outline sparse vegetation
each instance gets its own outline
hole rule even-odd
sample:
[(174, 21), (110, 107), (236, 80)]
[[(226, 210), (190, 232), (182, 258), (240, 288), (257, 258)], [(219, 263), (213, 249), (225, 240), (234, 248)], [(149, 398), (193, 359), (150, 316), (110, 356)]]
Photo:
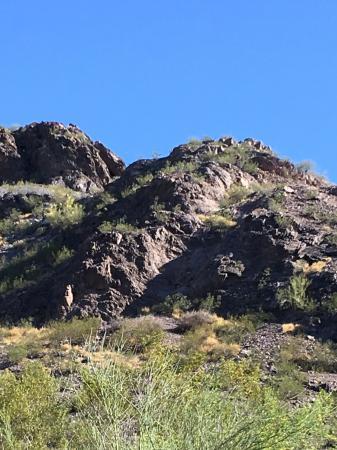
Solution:
[[(122, 449), (151, 448), (188, 448), (223, 448), (235, 450), (241, 448), (301, 449), (306, 448), (319, 449), (335, 441), (332, 397), (321, 392), (313, 402), (290, 406), (284, 400), (302, 396), (304, 380), (293, 359), (300, 354), (295, 347), (285, 347), (278, 365), (278, 374), (262, 383), (262, 375), (258, 365), (249, 360), (235, 361), (240, 345), (223, 339), (220, 330), (229, 329), (242, 319), (226, 320), (206, 312), (185, 314), (185, 321), (193, 318), (190, 331), (185, 334), (178, 345), (164, 344), (164, 333), (157, 319), (151, 316), (122, 320), (119, 329), (101, 344), (95, 344), (95, 337), (99, 324), (96, 319), (49, 324), (48, 328), (34, 329), (30, 324), (26, 327), (1, 329), (2, 342), (8, 343), (13, 363), (22, 365), (22, 372), (17, 376), (9, 372), (0, 373), (0, 444), (5, 448), (79, 448), (118, 448)], [(63, 376), (55, 378), (47, 367), (51, 363), (52, 349), (59, 349), (70, 358), (85, 355), (86, 363), (80, 367), (70, 364), (75, 373), (65, 380)], [(45, 355), (39, 362), (27, 362), (27, 356), (33, 351), (29, 348), (28, 337), (43, 346)], [(248, 323), (251, 319), (245, 318), (242, 323)], [(76, 382), (80, 375), (81, 383)]]
[(200, 220), (212, 229), (216, 230), (217, 231), (225, 231), (236, 226), (236, 222), (231, 218), (230, 217), (218, 214), (213, 214), (208, 216), (204, 215), (200, 215), (198, 216)]
[(23, 288), (35, 283), (45, 274), (72, 257), (74, 251), (61, 244), (63, 243), (56, 240), (47, 243), (42, 241), (32, 245), (25, 245), (10, 259), (3, 259), (0, 265), (0, 273), (2, 281), (0, 283), (0, 293), (4, 294), (16, 289)]
[(295, 275), (291, 278), (287, 287), (279, 289), (277, 293), (277, 299), (279, 306), (283, 309), (289, 309), (309, 311), (313, 310), (314, 306), (313, 300), (308, 296), (308, 289), (311, 283), (309, 279), (305, 275), (301, 274), (299, 275)]
[(125, 218), (123, 218), (110, 222), (104, 221), (99, 227), (99, 231), (102, 233), (110, 233), (113, 231), (117, 231), (123, 233), (137, 233), (142, 232), (142, 229), (135, 226), (131, 224), (127, 223)]
[(314, 171), (314, 163), (311, 161), (303, 161), (297, 164), (296, 163), (296, 168), (300, 173), (304, 173), (306, 174)]
[(309, 217), (320, 222), (322, 222), (326, 224), (326, 225), (335, 226), (337, 223), (337, 214), (335, 210), (332, 210), (326, 207), (324, 207), (324, 204), (320, 203), (321, 204), (311, 205), (307, 206), (304, 211), (304, 214)]
[(116, 348), (122, 347), (124, 351), (134, 352), (138, 353), (150, 350), (154, 347), (162, 343), (164, 336), (164, 332), (156, 320), (153, 316), (147, 316), (133, 319), (127, 319), (123, 321), (119, 330), (115, 332), (110, 340), (110, 345)]
[(253, 175), (257, 172), (258, 168), (257, 163), (253, 161), (251, 148), (247, 144), (243, 143), (244, 144), (237, 144), (227, 148), (224, 152), (219, 154), (209, 153), (204, 156), (204, 160), (213, 160), (221, 164), (232, 164), (237, 166), (241, 169)]
[(68, 195), (62, 203), (51, 203), (45, 211), (45, 217), (48, 222), (53, 226), (64, 228), (74, 225), (82, 221), (84, 214), (84, 209), (82, 205), (76, 202), (74, 198)]
[(50, 323), (48, 327), (48, 340), (55, 346), (59, 345), (63, 342), (69, 342), (73, 344), (82, 344), (90, 339), (94, 340), (95, 338), (101, 323), (101, 319), (94, 317), (86, 319), (79, 319), (75, 318), (70, 321), (59, 321)]

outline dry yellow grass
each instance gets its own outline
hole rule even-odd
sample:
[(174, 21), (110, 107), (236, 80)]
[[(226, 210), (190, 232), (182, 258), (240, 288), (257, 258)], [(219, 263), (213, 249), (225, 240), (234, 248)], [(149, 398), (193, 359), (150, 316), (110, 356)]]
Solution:
[(286, 323), (282, 325), (282, 332), (285, 333), (289, 333), (293, 332), (298, 328), (301, 326), (299, 324), (291, 323)]
[(27, 341), (31, 341), (43, 339), (48, 337), (49, 331), (45, 328), (38, 329), (33, 327), (14, 327), (10, 328), (1, 328), (0, 333), (2, 337), (1, 342), (6, 345), (16, 345), (26, 343)]
[(296, 271), (301, 272), (305, 274), (315, 273), (319, 273), (323, 271), (331, 260), (331, 258), (330, 257), (326, 257), (319, 261), (313, 262), (315, 263), (310, 264), (304, 260), (301, 259), (294, 262), (293, 265)]
[(104, 366), (111, 363), (111, 362), (122, 365), (125, 367), (132, 369), (139, 368), (141, 364), (140, 358), (136, 355), (126, 355), (113, 351), (109, 350), (105, 350), (91, 351), (84, 348), (78, 345), (72, 345), (68, 343), (63, 343), (61, 348), (64, 352), (73, 357), (75, 362), (80, 362), (84, 358), (88, 358), (92, 362), (100, 366)]
[(237, 222), (229, 218), (222, 216), (219, 214), (214, 214), (209, 216), (203, 215), (198, 215), (198, 218), (203, 222), (208, 225), (215, 228), (222, 229), (231, 228), (235, 226), (236, 226)]

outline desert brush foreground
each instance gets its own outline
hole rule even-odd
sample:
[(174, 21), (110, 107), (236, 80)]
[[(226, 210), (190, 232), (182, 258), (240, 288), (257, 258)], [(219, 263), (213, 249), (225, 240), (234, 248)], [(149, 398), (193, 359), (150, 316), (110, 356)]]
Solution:
[(231, 137), (195, 139), (173, 149), (169, 156), (137, 161), (128, 166), (100, 142), (94, 142), (74, 125), (67, 126), (54, 122), (42, 122), (11, 130), (0, 126), (0, 443), (2, 449), (228, 449), (275, 450), (337, 448), (336, 394), (337, 390), (337, 187), (313, 172), (309, 162), (296, 165), (275, 155), (269, 147), (251, 138), (237, 142)]

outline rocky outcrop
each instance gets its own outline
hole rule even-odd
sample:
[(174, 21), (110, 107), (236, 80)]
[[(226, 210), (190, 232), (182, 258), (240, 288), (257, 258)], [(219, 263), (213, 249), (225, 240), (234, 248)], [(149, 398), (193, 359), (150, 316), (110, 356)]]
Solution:
[(56, 122), (44, 122), (40, 123), (34, 123), (11, 132), (0, 127), (0, 183), (11, 183), (19, 181), (28, 181), (45, 184), (60, 184), (84, 192), (94, 192), (101, 189), (112, 181), (114, 177), (121, 175), (124, 169), (123, 161), (99, 142), (94, 142), (83, 132), (73, 125), (66, 126)]
[[(337, 220), (335, 212), (337, 207), (336, 188), (315, 175), (301, 174), (292, 163), (279, 159), (265, 144), (251, 139), (241, 142), (225, 137), (216, 142), (211, 140), (179, 146), (166, 158), (134, 162), (123, 172), (122, 162), (108, 170), (109, 162), (101, 144), (94, 144), (76, 128), (41, 124), (28, 127), (2, 138), (13, 145), (13, 154), (24, 159), (30, 153), (32, 161), (45, 151), (61, 165), (65, 163), (56, 149), (61, 148), (68, 155), (67, 172), (62, 175), (75, 188), (86, 190), (109, 183), (106, 188), (107, 199), (102, 206), (98, 197), (92, 195), (78, 200), (85, 207), (86, 215), (82, 222), (61, 230), (34, 216), (34, 212), (20, 206), (20, 198), (26, 206), (29, 192), (1, 193), (4, 210), (11, 211), (4, 203), (14, 200), (24, 215), (22, 220), (30, 220), (35, 228), (30, 228), (28, 243), (36, 241), (42, 244), (52, 239), (71, 249), (71, 257), (61, 264), (50, 266), (34, 284), (27, 284), (22, 288), (4, 291), (0, 298), (0, 313), (4, 316), (35, 316), (42, 320), (49, 317), (99, 315), (108, 320), (123, 313), (134, 313), (143, 307), (158, 304), (167, 296), (178, 292), (192, 298), (206, 296), (209, 292), (221, 300), (220, 310), (224, 313), (236, 313), (259, 309), (278, 311), (277, 293), (288, 286), (290, 277), (305, 274), (310, 283), (307, 295), (319, 303), (328, 302), (330, 297), (337, 292)], [(19, 251), (15, 248), (24, 231), (7, 236), (1, 250), (7, 265)], [(51, 170), (47, 177), (48, 181), (56, 181)], [(3, 275), (10, 276), (7, 268), (0, 270)], [(77, 174), (75, 160), (82, 169)], [(44, 161), (38, 157), (35, 168)], [(95, 165), (100, 156), (104, 164)], [(45, 204), (53, 200), (45, 196)], [(122, 175), (114, 180), (113, 173)]]

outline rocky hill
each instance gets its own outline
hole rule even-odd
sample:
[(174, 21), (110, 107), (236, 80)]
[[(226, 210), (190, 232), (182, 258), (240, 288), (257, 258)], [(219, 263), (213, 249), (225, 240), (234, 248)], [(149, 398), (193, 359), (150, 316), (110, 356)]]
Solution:
[(37, 322), (59, 317), (98, 315), (107, 321), (122, 314), (135, 314), (144, 308), (157, 309), (168, 299), (176, 298), (191, 301), (209, 296), (216, 302), (218, 311), (226, 315), (259, 310), (283, 314), (301, 315), (328, 327), (337, 310), (337, 187), (311, 172), (307, 166), (297, 166), (276, 156), (269, 147), (251, 138), (238, 142), (229, 137), (212, 140), (194, 141), (177, 147), (165, 158), (138, 161), (125, 168), (123, 161), (101, 144), (93, 141), (76, 127), (50, 122), (26, 126), (13, 132), (0, 129), (0, 286), (0, 316), (12, 320), (32, 316)]

